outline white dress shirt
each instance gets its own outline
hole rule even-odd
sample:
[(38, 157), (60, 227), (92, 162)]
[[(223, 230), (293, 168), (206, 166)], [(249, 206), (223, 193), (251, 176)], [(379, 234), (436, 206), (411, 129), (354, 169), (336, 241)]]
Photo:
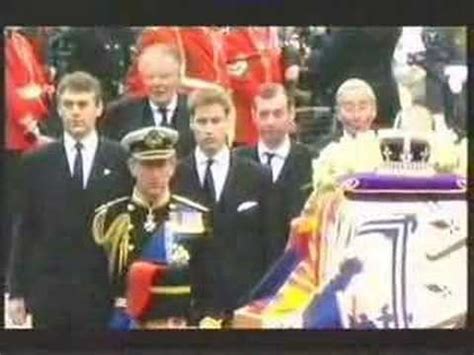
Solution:
[[(178, 94), (174, 95), (170, 102), (166, 107), (166, 114), (167, 122), (169, 126), (172, 126), (172, 118), (174, 114), (177, 107), (178, 99)], [(159, 110), (159, 106), (154, 103), (150, 100), (149, 99), (149, 104), (153, 114), (154, 120), (156, 126), (161, 126), (163, 121), (163, 116), (160, 112)]]
[[(79, 141), (82, 143), (83, 147), (81, 151), (83, 162), (83, 188), (85, 189), (87, 185), (92, 167), (93, 162), (98, 145), (98, 136), (95, 130), (88, 135)], [(76, 158), (77, 150), (75, 146), (77, 142), (72, 136), (65, 132), (64, 137), (64, 145), (65, 149), (71, 176), (73, 175), (75, 158)]]
[(271, 149), (266, 146), (264, 142), (260, 141), (258, 142), (257, 149), (260, 162), (264, 165), (267, 163), (268, 156), (265, 154), (267, 153), (275, 154), (271, 162), (272, 175), (273, 183), (277, 180), (280, 173), (284, 165), (286, 159), (289, 154), (291, 146), (290, 139), (287, 135), (281, 145), (275, 149)]
[[(230, 165), (230, 152), (229, 148), (225, 146), (217, 153), (212, 157), (214, 161), (211, 167), (211, 172), (213, 179), (215, 191), (216, 201), (218, 202), (220, 199), (228, 173)], [(199, 147), (196, 147), (195, 152), (195, 157), (197, 166), (197, 170), (201, 186), (205, 185), (204, 184), (205, 175), (208, 159), (209, 159)]]

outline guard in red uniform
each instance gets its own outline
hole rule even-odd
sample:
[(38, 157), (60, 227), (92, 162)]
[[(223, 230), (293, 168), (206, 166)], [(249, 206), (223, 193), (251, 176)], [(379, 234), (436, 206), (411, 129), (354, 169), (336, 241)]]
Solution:
[(6, 150), (22, 152), (31, 148), (37, 143), (37, 138), (39, 137), (38, 122), (44, 119), (48, 111), (48, 105), (47, 94), (50, 88), (45, 71), (39, 59), (35, 54), (33, 46), (26, 37), (16, 30), (11, 30), (7, 32), (5, 47), (6, 66), (5, 70), (6, 106), (7, 111), (6, 128)]
[(14, 219), (17, 218), (19, 207), (19, 197), (21, 193), (18, 183), (20, 175), (21, 156), (25, 151), (29, 151), (48, 141), (48, 139), (39, 133), (38, 122), (46, 118), (48, 107), (47, 92), (53, 87), (48, 85), (47, 77), (45, 72), (30, 40), (16, 29), (7, 28), (5, 39), (5, 109), (5, 160), (6, 202), (9, 207), (5, 219), (4, 228), (1, 233), (7, 237), (7, 250), (10, 237), (13, 231)]
[(218, 27), (214, 27), (197, 26), (193, 27), (184, 27), (180, 30), (186, 57), (185, 70), (184, 85), (190, 88), (201, 88), (207, 85), (204, 83), (212, 83), (217, 84), (226, 89), (228, 88), (230, 84), (226, 67), (226, 61), (223, 44), (225, 29)]
[(268, 82), (284, 83), (284, 63), (278, 40), (277, 27), (237, 27), (225, 36), (224, 47), (227, 63), (228, 72), (230, 79), (230, 86), (233, 92), (233, 98), (236, 109), (236, 124), (235, 141), (237, 145), (243, 144), (250, 145), (255, 145), (259, 137), (252, 121), (252, 102), (261, 84)]

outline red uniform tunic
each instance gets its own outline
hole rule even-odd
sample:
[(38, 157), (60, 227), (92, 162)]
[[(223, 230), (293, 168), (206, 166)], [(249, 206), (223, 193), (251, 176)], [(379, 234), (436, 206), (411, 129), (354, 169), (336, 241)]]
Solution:
[(235, 141), (238, 143), (252, 145), (256, 143), (258, 139), (258, 134), (252, 119), (252, 103), (260, 85), (266, 82), (283, 82), (283, 64), (281, 52), (276, 31), (276, 27), (262, 27), (258, 28), (246, 27), (241, 27), (235, 29), (225, 36), (225, 43), (224, 47), (227, 60), (227, 66), (230, 79), (230, 86), (233, 92), (233, 98), (236, 109), (236, 126)]
[(226, 60), (223, 47), (223, 36), (222, 32), (216, 29), (200, 26), (202, 27), (182, 27), (181, 34), (186, 56), (186, 77), (192, 79), (197, 79), (218, 84), (225, 88), (229, 87), (229, 80), (226, 68)]
[(44, 119), (48, 110), (47, 100), (45, 95), (48, 84), (46, 73), (35, 53), (32, 45), (24, 36), (17, 32), (12, 32), (6, 39), (5, 47), (6, 65), (5, 72), (6, 106), (7, 117), (6, 122), (6, 149), (11, 150), (26, 151), (35, 145), (35, 140), (34, 135), (27, 133), (25, 120), (29, 117), (33, 120), (38, 121)]

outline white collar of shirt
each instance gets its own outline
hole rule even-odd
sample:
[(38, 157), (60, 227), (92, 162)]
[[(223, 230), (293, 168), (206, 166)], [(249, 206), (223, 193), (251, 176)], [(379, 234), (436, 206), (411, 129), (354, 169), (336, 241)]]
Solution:
[(268, 159), (265, 153), (270, 153), (274, 154), (274, 158), (273, 158), (271, 163), (273, 182), (276, 181), (290, 152), (291, 144), (289, 136), (286, 136), (280, 146), (275, 149), (271, 149), (267, 147), (263, 141), (259, 140), (257, 147), (258, 154), (261, 164), (266, 164)]
[[(79, 141), (84, 145), (81, 151), (83, 162), (83, 171), (84, 183), (83, 187), (85, 188), (88, 182), (95, 154), (97, 149), (98, 143), (98, 136), (96, 131), (95, 130)], [(65, 132), (64, 137), (64, 144), (69, 167), (71, 176), (72, 176), (74, 168), (74, 164), (77, 152), (76, 148), (75, 146), (77, 142), (72, 136)]]
[[(229, 169), (230, 165), (230, 151), (228, 147), (224, 146), (220, 151), (215, 154), (212, 158), (214, 162), (211, 166), (211, 171), (214, 183), (215, 190), (215, 194), (217, 201), (219, 201), (222, 193)], [(205, 173), (208, 159), (209, 159), (200, 148), (201, 147), (196, 147), (195, 152), (196, 166), (201, 186), (204, 184)]]
[(356, 135), (355, 133), (351, 133), (346, 130), (343, 130), (342, 138), (343, 137), (345, 139), (353, 139), (357, 136)]
[[(171, 124), (172, 118), (177, 107), (178, 101), (178, 96), (176, 93), (171, 100), (168, 105), (166, 105), (167, 114), (167, 118), (168, 124), (172, 125)], [(159, 106), (154, 103), (149, 99), (149, 104), (151, 109), (153, 113), (154, 120), (156, 125), (159, 126), (162, 124), (163, 118), (160, 112), (159, 111)]]

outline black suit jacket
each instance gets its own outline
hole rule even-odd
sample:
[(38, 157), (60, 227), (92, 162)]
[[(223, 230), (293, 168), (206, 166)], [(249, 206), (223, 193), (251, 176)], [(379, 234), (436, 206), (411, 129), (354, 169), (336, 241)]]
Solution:
[[(129, 132), (144, 127), (155, 125), (152, 112), (147, 98), (135, 99), (128, 97), (124, 97), (110, 104), (100, 125), (99, 130), (106, 136), (114, 140), (120, 140)], [(194, 137), (190, 128), (190, 114), (187, 105), (187, 95), (178, 94), (178, 100), (177, 107), (172, 118), (172, 127), (179, 132), (179, 140), (176, 148), (178, 157), (183, 157), (189, 154), (194, 147)]]
[[(312, 189), (312, 156), (308, 147), (303, 144), (292, 141), (289, 154), (277, 179), (272, 185), (272, 192), (271, 197), (272, 213), (274, 216), (271, 228), (273, 238), (275, 239), (275, 248), (271, 259), (276, 259), (284, 250), (288, 238), (290, 221), (299, 215)], [(243, 158), (249, 159), (260, 164), (257, 147), (240, 147), (235, 149), (235, 154)]]
[[(62, 141), (52, 143), (25, 157), (22, 166), (22, 187), (21, 212), (13, 242), (9, 283), (9, 291), (12, 297), (24, 297), (29, 309), (35, 314), (48, 314), (49, 310), (74, 308), (84, 312), (97, 315), (95, 322), (106, 322), (110, 304), (106, 258), (101, 249), (95, 245), (91, 235), (90, 223), (95, 207), (115, 197), (130, 194), (132, 183), (126, 163), (126, 152), (116, 143), (100, 137), (86, 190), (79, 190), (70, 176), (65, 149)], [(93, 324), (84, 324), (84, 327), (97, 326)]]
[[(192, 270), (194, 280), (198, 280), (194, 286), (194, 291), (196, 302), (196, 308), (201, 314), (230, 311), (248, 301), (246, 297), (251, 289), (255, 286), (262, 277), (269, 266), (269, 256), (274, 248), (269, 234), (270, 218), (268, 202), (269, 192), (268, 188), (271, 184), (270, 174), (253, 162), (238, 157), (232, 156), (229, 170), (219, 202), (213, 208), (210, 224), (212, 229), (211, 237), (208, 241), (195, 255), (195, 265)], [(173, 189), (177, 194), (181, 194), (205, 205), (206, 198), (200, 184), (193, 153), (178, 165), (175, 177)], [(253, 207), (243, 210), (243, 202), (257, 202)]]

